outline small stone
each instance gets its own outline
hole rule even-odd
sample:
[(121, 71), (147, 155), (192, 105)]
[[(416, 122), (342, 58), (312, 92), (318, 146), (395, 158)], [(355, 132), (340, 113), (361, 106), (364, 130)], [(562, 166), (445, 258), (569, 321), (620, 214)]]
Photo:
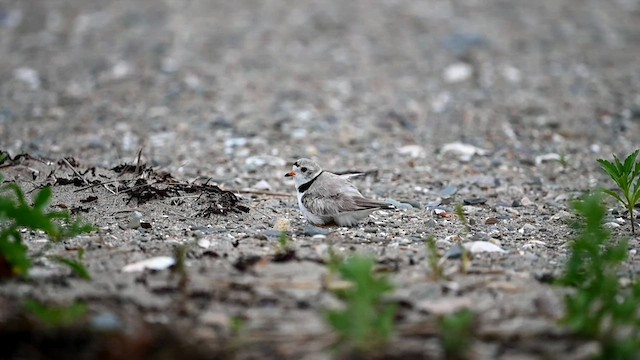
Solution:
[(253, 189), (263, 191), (269, 191), (273, 188), (272, 187), (266, 180), (260, 180), (260, 181), (253, 185)]
[(202, 238), (198, 240), (197, 243), (198, 246), (205, 249), (209, 248), (209, 247), (211, 243), (208, 239)]
[(174, 265), (176, 260), (172, 257), (164, 256), (160, 256), (158, 257), (151, 258), (128, 264), (122, 268), (122, 272), (140, 272), (146, 269), (155, 270), (164, 270)]
[(141, 220), (143, 216), (142, 212), (137, 211), (133, 211), (130, 215), (127, 224), (127, 228), (132, 229), (136, 229), (140, 227), (141, 225)]
[(466, 162), (470, 161), (473, 156), (476, 155), (482, 156), (487, 155), (488, 151), (469, 144), (457, 142), (445, 144), (440, 151), (442, 154), (446, 154), (450, 153), (458, 157), (460, 161)]
[(426, 154), (425, 150), (422, 146), (418, 145), (406, 145), (399, 148), (398, 147), (398, 152), (399, 154), (404, 156), (408, 156), (412, 158), (422, 158), (426, 156)]
[(493, 217), (491, 218), (487, 218), (489, 219), (485, 220), (485, 224), (488, 225), (492, 225), (498, 223), (500, 220), (497, 218)]
[(402, 210), (408, 210), (413, 209), (413, 206), (410, 204), (402, 202), (392, 199), (387, 199), (386, 202), (393, 206), (397, 209)]
[(484, 241), (475, 241), (463, 244), (464, 247), (473, 254), (485, 252), (490, 252), (507, 253), (502, 248), (490, 242)]
[(446, 67), (443, 73), (443, 76), (446, 82), (451, 83), (456, 83), (464, 81), (470, 78), (473, 73), (473, 68), (469, 64), (461, 62), (453, 63)]
[(615, 222), (608, 222), (603, 225), (605, 228), (612, 229), (619, 228), (621, 225)]
[(531, 224), (526, 223), (523, 227), (518, 230), (518, 233), (523, 234), (528, 233), (526, 234), (534, 232), (536, 229), (536, 227)]
[(561, 159), (561, 155), (556, 153), (547, 153), (549, 154), (540, 155), (535, 157), (535, 161), (534, 161), (536, 166), (540, 166), (543, 163), (555, 161), (553, 162), (559, 162)]
[(520, 201), (521, 205), (525, 207), (530, 206), (534, 204), (527, 196), (524, 196)]
[(484, 204), (488, 201), (486, 200), (488, 199), (479, 197), (477, 198), (472, 198), (464, 199), (463, 201), (464, 205), (479, 205)]
[(451, 185), (447, 185), (447, 186), (440, 190), (438, 194), (440, 196), (444, 198), (448, 198), (452, 196), (458, 191), (458, 187)]
[(449, 259), (457, 259), (461, 257), (463, 253), (463, 249), (460, 245), (456, 244), (449, 248), (442, 257)]

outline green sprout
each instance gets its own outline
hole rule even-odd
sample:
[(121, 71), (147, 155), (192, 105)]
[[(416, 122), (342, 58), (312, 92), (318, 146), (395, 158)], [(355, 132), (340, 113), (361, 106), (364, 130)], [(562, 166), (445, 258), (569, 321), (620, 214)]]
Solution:
[(602, 159), (597, 160), (601, 167), (617, 185), (622, 195), (617, 192), (607, 189), (603, 191), (613, 197), (626, 207), (629, 213), (632, 229), (632, 233), (635, 234), (635, 225), (634, 208), (640, 201), (640, 162), (635, 162), (640, 150), (636, 150), (624, 159), (624, 161), (620, 161), (615, 154), (613, 162)]
[(444, 277), (444, 271), (441, 262), (441, 258), (438, 251), (434, 237), (430, 236), (426, 242), (426, 251), (428, 263), (431, 273), (432, 278), (435, 282)]
[(344, 300), (346, 307), (341, 310), (332, 310), (327, 313), (327, 319), (332, 328), (338, 333), (342, 345), (348, 349), (362, 356), (370, 355), (384, 347), (392, 335), (396, 309), (395, 305), (385, 304), (383, 300), (384, 295), (392, 291), (393, 287), (385, 277), (374, 275), (374, 260), (366, 257), (355, 256), (340, 264), (338, 270), (342, 277), (353, 285), (349, 288), (336, 291), (337, 295)]
[(574, 287), (576, 291), (565, 297), (565, 306), (566, 312), (563, 321), (568, 327), (582, 337), (598, 341), (601, 349), (600, 359), (628, 359), (637, 358), (640, 354), (640, 314), (637, 310), (640, 306), (640, 283), (636, 282), (630, 289), (625, 289), (620, 285), (618, 273), (622, 264), (628, 256), (628, 241), (610, 242), (610, 232), (602, 226), (606, 213), (600, 194), (595, 194), (572, 204), (581, 219), (576, 225), (578, 235), (571, 243), (571, 254), (564, 273), (557, 281), (562, 285)]
[(33, 300), (26, 300), (23, 305), (26, 310), (37, 318), (43, 323), (52, 327), (63, 327), (72, 325), (88, 313), (88, 307), (82, 303), (74, 303), (68, 306), (52, 306), (44, 305), (37, 301)]
[[(38, 191), (34, 197), (32, 207), (27, 201), (23, 190), (15, 183), (0, 184), (0, 277), (7, 277), (18, 276), (27, 277), (31, 264), (31, 260), (28, 255), (28, 249), (23, 242), (20, 230), (25, 228), (34, 231), (42, 231), (46, 234), (55, 242), (84, 233), (92, 231), (93, 227), (85, 224), (77, 219), (71, 219), (69, 212), (52, 212), (46, 211), (52, 199), (52, 191), (50, 187), (46, 187)], [(70, 259), (60, 260), (60, 258), (53, 259), (71, 268), (73, 272), (85, 278), (88, 274), (81, 263)], [(4, 181), (0, 174), (0, 182)]]
[(440, 330), (440, 340), (446, 359), (469, 359), (471, 356), (470, 352), (473, 344), (474, 334), (474, 328), (475, 316), (470, 310), (464, 309), (448, 315), (441, 317), (439, 322)]

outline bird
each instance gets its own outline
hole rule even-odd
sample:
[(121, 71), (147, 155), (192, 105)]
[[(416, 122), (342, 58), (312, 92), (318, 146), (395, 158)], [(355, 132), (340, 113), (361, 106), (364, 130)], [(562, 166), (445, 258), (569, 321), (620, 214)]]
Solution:
[(307, 220), (314, 225), (335, 225), (347, 227), (353, 226), (376, 210), (395, 208), (387, 202), (365, 198), (355, 186), (351, 183), (350, 178), (355, 174), (340, 175), (324, 170), (315, 162), (306, 158), (301, 158), (294, 162), (292, 170), (283, 176), (288, 177), (294, 177), (299, 209)]

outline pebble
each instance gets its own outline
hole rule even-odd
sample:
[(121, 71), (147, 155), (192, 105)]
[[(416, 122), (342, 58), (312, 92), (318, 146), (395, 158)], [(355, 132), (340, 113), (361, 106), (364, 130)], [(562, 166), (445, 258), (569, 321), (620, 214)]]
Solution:
[(140, 227), (141, 225), (141, 220), (143, 216), (142, 212), (137, 211), (133, 211), (129, 216), (127, 222), (125, 226), (120, 226), (121, 228), (126, 229), (136, 229)]
[(534, 204), (527, 196), (525, 196), (521, 199), (520, 200), (520, 204), (525, 207), (530, 206)]
[(440, 196), (444, 198), (448, 198), (452, 196), (457, 193), (458, 189), (459, 188), (453, 185), (447, 185), (447, 186), (440, 190), (438, 194)]
[(404, 156), (408, 156), (412, 158), (423, 158), (427, 155), (426, 154), (425, 148), (419, 145), (406, 145), (399, 148), (398, 147), (398, 152), (399, 154)]
[(461, 257), (463, 253), (463, 250), (461, 246), (457, 244), (455, 244), (447, 250), (443, 256), (444, 258), (451, 259), (457, 259)]
[(264, 179), (257, 182), (257, 183), (253, 185), (253, 189), (257, 190), (266, 191), (270, 191), (272, 188), (271, 184)]
[(414, 208), (411, 204), (403, 202), (398, 201), (393, 199), (387, 199), (386, 202), (393, 206), (397, 209), (402, 210), (409, 210)]
[(486, 200), (488, 199), (479, 197), (477, 198), (472, 198), (464, 199), (463, 201), (464, 205), (479, 205), (484, 204), (488, 201)]
[(453, 63), (446, 67), (443, 73), (443, 76), (446, 82), (451, 83), (455, 83), (462, 82), (470, 78), (473, 73), (473, 68), (467, 63), (461, 62)]
[(122, 269), (123, 272), (140, 272), (146, 269), (155, 270), (164, 270), (174, 265), (176, 260), (172, 257), (166, 256), (160, 256), (143, 260), (125, 265)]
[(464, 162), (469, 162), (474, 155), (484, 156), (488, 154), (488, 151), (472, 145), (457, 142), (445, 144), (440, 151), (443, 154), (451, 154), (458, 157), (458, 159)]
[(526, 223), (523, 227), (518, 230), (518, 233), (523, 234), (527, 233), (528, 234), (534, 232), (536, 229), (536, 227), (531, 224)]
[(209, 247), (211, 243), (208, 239), (202, 238), (197, 241), (197, 245), (202, 248), (206, 248), (205, 249), (209, 248)]
[(536, 166), (539, 166), (544, 163), (549, 162), (553, 162), (551, 161), (557, 162), (561, 160), (561, 155), (556, 153), (549, 153), (542, 155), (536, 156), (534, 162)]
[(606, 228), (610, 229), (619, 228), (621, 225), (615, 222), (608, 222), (603, 225)]
[(500, 247), (490, 242), (484, 241), (474, 241), (467, 243), (463, 244), (464, 247), (473, 254), (485, 252), (489, 252), (506, 253), (506, 251)]
[(500, 220), (497, 218), (493, 217), (485, 220), (485, 224), (488, 225), (492, 225), (498, 223)]

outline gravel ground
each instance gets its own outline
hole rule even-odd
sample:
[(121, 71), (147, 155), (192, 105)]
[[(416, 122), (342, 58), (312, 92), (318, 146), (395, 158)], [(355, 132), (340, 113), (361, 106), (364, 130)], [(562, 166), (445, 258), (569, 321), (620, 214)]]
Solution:
[[(7, 280), (0, 285), (1, 321), (11, 320), (23, 299), (32, 298), (62, 304), (83, 301), (90, 305), (90, 325), (99, 328), (106, 318), (126, 336), (109, 338), (142, 359), (160, 347), (168, 358), (263, 358), (322, 359), (331, 357), (332, 336), (323, 318), (325, 310), (341, 304), (326, 288), (328, 248), (340, 254), (363, 253), (372, 255), (397, 288), (389, 299), (399, 303), (398, 330), (383, 358), (442, 358), (437, 332), (437, 317), (460, 308), (470, 308), (477, 316), (474, 359), (577, 359), (592, 356), (598, 346), (575, 338), (559, 324), (565, 290), (548, 284), (562, 271), (572, 233), (569, 201), (596, 186), (611, 187), (594, 160), (629, 153), (640, 145), (640, 0), (335, 1), (236, 1), (12, 0), (0, 2), (0, 148), (13, 156), (24, 153), (33, 157), (3, 169), (5, 180), (18, 182), (27, 190), (54, 183), (54, 206), (70, 208), (100, 228), (99, 232), (53, 245), (39, 233), (24, 233), (33, 253), (73, 254), (82, 246), (93, 281), (85, 282), (43, 257), (36, 261), (31, 281)], [(366, 171), (355, 183), (367, 197), (397, 201), (402, 209), (375, 213), (355, 228), (309, 228), (298, 210), (292, 182), (282, 177), (298, 157), (312, 157), (330, 171)], [(110, 170), (121, 163), (148, 165), (156, 176), (169, 173), (177, 183), (213, 184), (234, 193), (249, 212), (233, 211), (223, 215), (199, 216), (204, 200), (188, 194), (146, 201), (133, 200), (120, 188), (55, 183), (87, 169), (84, 180), (132, 182), (138, 176)], [(433, 235), (442, 254), (454, 251), (457, 242), (480, 241), (497, 245), (506, 252), (476, 253), (467, 274), (460, 273), (457, 259), (444, 262), (450, 279), (433, 281), (426, 258), (424, 241)], [(171, 271), (122, 272), (123, 266), (157, 256), (172, 256), (179, 244), (187, 244), (186, 277)], [(122, 358), (103, 340), (64, 332), (54, 339), (80, 357)], [(49, 350), (51, 342), (38, 329), (16, 340), (15, 358), (45, 358), (48, 350), (27, 350), (28, 340)], [(286, 224), (296, 254), (290, 259), (274, 259), (280, 232), (275, 223)], [(615, 233), (630, 237), (629, 216), (612, 202), (608, 220)], [(621, 277), (638, 277), (637, 236), (631, 239), (631, 256)], [(464, 205), (470, 232), (453, 213), (457, 204)], [(136, 216), (149, 226), (136, 227)]]

